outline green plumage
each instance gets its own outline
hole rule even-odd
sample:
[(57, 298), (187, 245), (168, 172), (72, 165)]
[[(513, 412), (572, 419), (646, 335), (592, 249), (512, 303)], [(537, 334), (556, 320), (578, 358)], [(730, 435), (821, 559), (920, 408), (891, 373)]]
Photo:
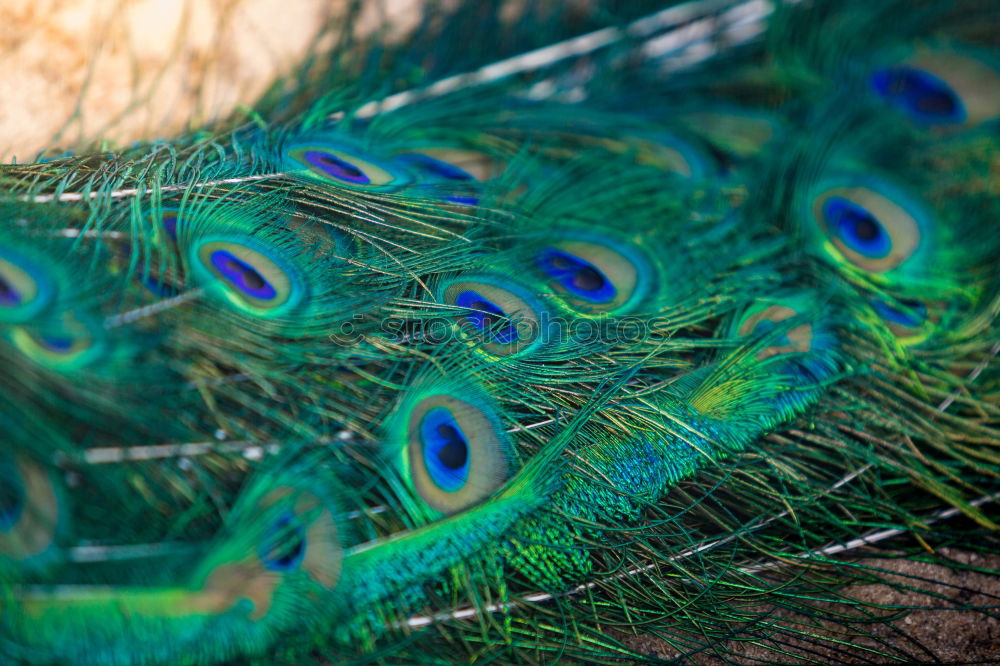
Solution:
[[(429, 8), (419, 38), (407, 46), (344, 39), (331, 53), (319, 51), (261, 101), (251, 121), (123, 149), (0, 167), (0, 491), (0, 656), (13, 663), (109, 666), (234, 663), (614, 663), (650, 660), (627, 636), (655, 635), (687, 660), (734, 657), (740, 641), (756, 641), (777, 661), (803, 659), (821, 647), (882, 658), (924, 659), (902, 641), (866, 642), (889, 617), (851, 597), (849, 582), (893, 582), (880, 566), (835, 556), (862, 543), (909, 533), (928, 551), (945, 542), (986, 551), (996, 546), (1000, 411), (996, 404), (997, 259), (996, 97), (968, 83), (991, 80), (996, 47), (967, 27), (1000, 16), (970, 0), (966, 16), (932, 2), (871, 8), (855, 2), (777, 8), (763, 36), (673, 75), (646, 22), (617, 32), (613, 4), (525, 38), (544, 8), (527, 3), (514, 26), (497, 7)], [(581, 33), (585, 27), (612, 30), (613, 43), (495, 80), (442, 78)], [(481, 45), (460, 47), (454, 33), (462, 26), (484, 36)], [(928, 558), (900, 539), (893, 553)]]

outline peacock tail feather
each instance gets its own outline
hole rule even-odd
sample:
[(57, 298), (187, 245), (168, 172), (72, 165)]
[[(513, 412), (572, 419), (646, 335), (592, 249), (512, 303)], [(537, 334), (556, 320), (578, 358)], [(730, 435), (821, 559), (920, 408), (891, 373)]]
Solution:
[[(234, 663), (499, 663), (934, 662), (939, 655), (906, 630), (906, 614), (929, 606), (974, 612), (985, 627), (997, 621), (995, 597), (915, 570), (997, 578), (1000, 436), (996, 356), (1000, 348), (998, 139), (1000, 60), (997, 7), (977, 2), (816, 2), (796, 3), (428, 3), (407, 40), (353, 29), (363, 3), (353, 3), (293, 72), (277, 80), (252, 108), (185, 134), (118, 147), (86, 146), (0, 167), (0, 654), (6, 663), (111, 666)], [(875, 586), (905, 596), (897, 603), (864, 595)], [(982, 560), (950, 558), (951, 547)]]

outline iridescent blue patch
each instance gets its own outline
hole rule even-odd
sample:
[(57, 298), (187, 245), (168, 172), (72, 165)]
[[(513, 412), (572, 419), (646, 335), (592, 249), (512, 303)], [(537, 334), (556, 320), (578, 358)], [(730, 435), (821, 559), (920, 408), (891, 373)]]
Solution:
[(419, 153), (410, 153), (400, 156), (403, 161), (433, 176), (446, 180), (467, 182), (476, 180), (473, 176), (464, 170), (458, 167), (441, 160)]
[(341, 158), (325, 151), (317, 150), (309, 150), (304, 153), (304, 158), (307, 163), (333, 178), (353, 184), (362, 185), (370, 184), (371, 180), (361, 169)]
[(73, 337), (50, 335), (40, 335), (38, 339), (42, 346), (48, 350), (58, 353), (64, 353), (70, 351), (74, 343)]
[(470, 467), (470, 453), (468, 440), (451, 412), (447, 408), (437, 407), (428, 411), (421, 420), (420, 431), (424, 464), (430, 478), (441, 489), (450, 492), (458, 491), (465, 485), (468, 479)]
[(591, 263), (563, 251), (553, 248), (545, 248), (537, 259), (539, 267), (545, 275), (553, 278), (571, 293), (593, 303), (604, 303), (612, 301), (618, 291), (602, 272)]
[(914, 121), (923, 124), (957, 124), (966, 121), (966, 111), (960, 99), (946, 82), (926, 71), (907, 66), (897, 66), (876, 71), (871, 75), (870, 83), (878, 95), (907, 115)]
[(879, 221), (863, 207), (843, 197), (831, 197), (823, 203), (823, 213), (829, 229), (837, 237), (850, 249), (868, 258), (876, 259), (885, 257), (891, 252), (892, 242), (888, 233)]
[(0, 307), (14, 307), (20, 305), (22, 300), (21, 296), (14, 286), (0, 275)]
[(176, 240), (177, 236), (177, 227), (179, 218), (176, 212), (172, 211), (165, 211), (160, 219), (165, 232), (172, 239)]
[(251, 265), (225, 250), (217, 250), (211, 254), (212, 265), (233, 285), (251, 297), (262, 300), (273, 299), (277, 294), (275, 288)]
[(453, 196), (445, 196), (443, 200), (464, 205), (468, 205), (473, 206), (478, 205), (479, 201), (478, 197), (472, 196), (460, 196), (457, 195)]
[(268, 529), (258, 554), (266, 568), (273, 571), (285, 572), (297, 569), (305, 557), (306, 547), (306, 534), (293, 512), (286, 510), (279, 515)]
[(8, 532), (18, 523), (25, 507), (26, 498), (22, 480), (12, 460), (6, 457), (0, 457), (0, 532)]
[(476, 291), (468, 290), (460, 293), (456, 299), (456, 305), (476, 311), (466, 314), (467, 320), (471, 322), (478, 330), (491, 335), (493, 341), (502, 344), (509, 344), (517, 340), (518, 336), (515, 324), (511, 322), (501, 326), (497, 326), (498, 322), (507, 316), (503, 310)]
[[(476, 178), (466, 171), (456, 166), (420, 153), (407, 153), (399, 156), (399, 159), (412, 168), (436, 179), (448, 181), (473, 184), (477, 182)], [(477, 205), (479, 201), (478, 197), (471, 195), (451, 195), (444, 197), (444, 200), (465, 205)]]
[(169, 283), (153, 275), (141, 278), (141, 284), (152, 294), (159, 297), (171, 297), (177, 295), (177, 289)]
[(905, 310), (898, 309), (883, 301), (874, 301), (872, 305), (877, 314), (884, 320), (909, 328), (914, 328), (919, 326), (927, 319), (927, 307), (922, 303), (915, 300), (899, 300), (899, 304), (905, 308)]

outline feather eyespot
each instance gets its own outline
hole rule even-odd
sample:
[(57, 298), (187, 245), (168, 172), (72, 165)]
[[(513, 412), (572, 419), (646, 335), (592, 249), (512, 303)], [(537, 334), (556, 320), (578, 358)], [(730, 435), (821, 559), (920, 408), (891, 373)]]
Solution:
[(29, 320), (51, 303), (55, 296), (55, 285), (51, 278), (34, 262), (25, 257), (0, 247), (0, 321), (9, 322), (23, 322)]
[(63, 529), (65, 520), (61, 498), (48, 470), (25, 458), (0, 454), (0, 561), (9, 558), (22, 564), (33, 565), (49, 551)]
[(303, 159), (313, 170), (338, 180), (357, 185), (368, 185), (373, 181), (363, 170), (346, 159), (330, 151), (316, 150), (308, 150), (303, 153)]
[(259, 550), (259, 556), (266, 569), (273, 571), (286, 572), (297, 569), (304, 559), (306, 551), (306, 544), (305, 531), (293, 512), (289, 510), (285, 510), (272, 522), (268, 529), (263, 542)]
[(213, 251), (210, 255), (211, 264), (227, 281), (251, 298), (262, 300), (271, 300), (277, 295), (276, 289), (248, 262), (241, 259), (228, 250), (220, 249)]
[(385, 190), (408, 184), (411, 180), (409, 174), (399, 166), (366, 154), (361, 150), (339, 142), (318, 140), (293, 144), (285, 153), (285, 168), (294, 173), (299, 173), (317, 179), (355, 188)]
[(900, 190), (886, 183), (869, 179), (867, 185), (848, 184), (853, 178), (849, 177), (846, 186), (828, 187), (812, 200), (812, 215), (818, 229), (828, 242), (825, 248), (829, 254), (842, 257), (858, 268), (871, 273), (886, 273), (906, 263), (918, 250), (923, 242), (923, 228), (927, 226), (925, 212)]
[(15, 281), (12, 274), (16, 267), (12, 266), (7, 266), (6, 275), (0, 275), (0, 307), (6, 307), (11, 308), (20, 305), (23, 299), (22, 295), (15, 285)]
[(159, 298), (168, 298), (178, 295), (178, 288), (169, 280), (161, 276), (150, 274), (138, 276), (139, 284), (153, 295)]
[(477, 180), (471, 174), (459, 167), (421, 153), (406, 153), (398, 156), (404, 161), (431, 176), (442, 179), (452, 181), (468, 182)]
[(502, 309), (480, 293), (470, 289), (458, 293), (455, 300), (457, 306), (470, 309), (465, 319), (477, 330), (485, 335), (494, 343), (502, 345), (512, 344), (518, 340), (518, 334), (516, 324), (508, 320), (506, 314)]
[[(769, 305), (762, 308), (755, 308), (748, 312), (736, 331), (741, 336), (767, 336), (770, 331), (779, 327), (780, 323), (799, 315), (794, 309), (783, 305)], [(808, 352), (812, 349), (813, 329), (810, 323), (803, 323), (788, 330), (756, 354), (757, 360), (765, 360), (774, 356), (800, 352)]]
[(622, 314), (636, 309), (646, 298), (655, 279), (651, 262), (632, 244), (615, 238), (579, 233), (569, 233), (564, 237), (543, 246), (534, 256), (535, 269), (577, 314), (589, 315)]
[(231, 527), (227, 542), (245, 548), (243, 554), (234, 558), (232, 548), (222, 549), (216, 556), (210, 557), (194, 580), (201, 581), (200, 591), (194, 595), (189, 605), (192, 612), (218, 614), (241, 609), (252, 620), (257, 621), (269, 617), (271, 608), (280, 597), (279, 590), (285, 577), (305, 574), (328, 590), (335, 586), (340, 574), (343, 553), (340, 534), (330, 507), (317, 494), (289, 486), (274, 487), (267, 483), (270, 488), (265, 494), (251, 493), (252, 500), (233, 510), (239, 516)]
[(162, 211), (160, 218), (160, 223), (165, 233), (175, 241), (177, 238), (178, 224), (180, 219), (178, 211), (168, 209)]
[(152, 238), (162, 240), (166, 239), (166, 245), (175, 249), (182, 224), (182, 217), (178, 208), (163, 206), (151, 211), (144, 221), (145, 231)]
[(196, 274), (217, 293), (239, 308), (260, 315), (275, 314), (295, 306), (301, 298), (302, 287), (295, 273), (285, 267), (285, 261), (279, 257), (272, 257), (264, 246), (246, 241), (224, 240), (207, 240), (196, 245), (192, 254)]
[(73, 339), (67, 336), (49, 335), (38, 335), (39, 344), (45, 349), (55, 353), (64, 353), (73, 347)]
[(406, 450), (404, 457), (414, 491), (433, 510), (446, 514), (456, 512), (480, 501), (496, 490), (506, 480), (508, 473), (506, 434), (501, 431), (498, 419), (488, 406), (475, 399), (465, 400), (442, 393), (428, 395), (403, 405), (406, 415)]
[(921, 325), (927, 318), (927, 307), (922, 302), (914, 300), (899, 300), (900, 309), (880, 300), (873, 302), (873, 307), (880, 316), (888, 322), (911, 328)]
[(635, 151), (635, 163), (640, 164), (647, 164), (676, 175), (684, 179), (698, 181), (718, 172), (719, 166), (709, 151), (703, 149), (690, 140), (673, 133), (659, 133), (648, 139), (638, 138), (632, 141), (602, 141), (602, 145), (617, 153), (623, 153), (627, 151)]
[(420, 423), (421, 442), (424, 450), (423, 462), (430, 478), (442, 490), (453, 492), (461, 488), (468, 479), (469, 469), (469, 443), (460, 426), (450, 412), (444, 408), (434, 408), (426, 413)]
[(958, 124), (964, 122), (967, 114), (961, 101), (953, 90), (943, 81), (929, 72), (909, 66), (897, 66), (876, 71), (871, 78), (871, 83), (877, 94), (915, 121), (922, 124)]
[(12, 284), (8, 277), (7, 279), (0, 275), (0, 307), (11, 307), (20, 304), (21, 299), (20, 295)]
[(849, 249), (867, 258), (876, 259), (884, 258), (892, 249), (891, 240), (888, 233), (879, 221), (867, 210), (843, 197), (830, 197), (823, 203), (823, 215), (832, 233)]
[(926, 326), (929, 316), (929, 309), (924, 302), (912, 299), (896, 299), (893, 303), (880, 299), (872, 299), (871, 304), (876, 314), (882, 319), (889, 330), (906, 344), (917, 344), (926, 339), (929, 334)]
[(7, 533), (18, 523), (25, 508), (25, 491), (23, 482), (11, 459), (0, 458), (0, 533)]
[[(340, 543), (341, 535), (332, 513), (333, 507), (314, 493), (284, 485), (273, 490), (263, 497), (258, 505), (258, 510), (265, 518), (265, 527), (262, 533), (257, 552), (259, 559), (268, 571), (289, 572), (301, 569), (325, 587), (332, 589), (339, 575), (342, 550)], [(259, 518), (258, 513), (250, 513), (250, 518)]]
[(680, 120), (688, 131), (705, 139), (714, 149), (718, 157), (723, 157), (723, 162), (729, 162), (732, 158), (744, 159), (757, 155), (779, 135), (780, 123), (768, 113), (746, 109), (725, 109), (719, 108), (681, 114)]
[[(470, 173), (459, 167), (442, 160), (420, 153), (405, 153), (398, 156), (399, 159), (417, 173), (426, 177), (432, 181), (439, 181), (474, 186), (478, 180)], [(467, 194), (451, 194), (441, 197), (446, 201), (466, 205), (477, 205), (480, 199), (471, 192)]]
[(972, 126), (1000, 117), (1000, 66), (987, 54), (981, 54), (970, 49), (953, 50), (946, 48), (920, 50), (904, 61), (876, 70), (869, 76), (869, 84), (877, 95), (918, 125), (936, 127)]
[(38, 326), (24, 326), (13, 329), (10, 335), (15, 347), (38, 364), (60, 371), (69, 371), (90, 365), (99, 358), (107, 347), (104, 329), (90, 318), (70, 312), (66, 312), (53, 320)]
[(477, 343), (482, 350), (494, 356), (505, 356), (530, 353), (549, 338), (541, 334), (541, 326), (553, 323), (549, 312), (527, 288), (510, 280), (492, 275), (467, 275), (445, 282), (439, 296), (443, 302), (465, 311), (457, 315), (460, 330), (470, 342)]
[(592, 303), (607, 303), (615, 298), (617, 291), (614, 286), (601, 271), (588, 261), (554, 248), (545, 248), (538, 258), (538, 264), (543, 273), (553, 279), (570, 293)]
[(497, 156), (478, 150), (437, 145), (428, 146), (424, 145), (417, 148), (398, 153), (395, 157), (414, 171), (430, 178), (472, 185), (487, 181), (501, 173), (505, 166)]

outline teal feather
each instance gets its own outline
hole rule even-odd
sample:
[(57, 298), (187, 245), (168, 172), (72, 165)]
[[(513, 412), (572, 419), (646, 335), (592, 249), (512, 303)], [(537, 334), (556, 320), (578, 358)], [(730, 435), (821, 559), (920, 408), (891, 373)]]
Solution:
[(68, 503), (56, 471), (45, 467), (27, 456), (5, 454), (0, 462), (4, 484), (4, 498), (0, 541), (3, 545), (1, 565), (15, 576), (27, 569), (53, 566), (58, 559), (63, 545), (70, 520)]
[[(0, 656), (10, 663), (108, 666), (237, 663), (653, 663), (635, 636), (654, 636), (688, 660), (741, 660), (740, 642), (754, 641), (774, 660), (814, 658), (818, 648), (882, 659), (928, 659), (904, 640), (870, 639), (895, 621), (854, 596), (852, 583), (896, 584), (888, 568), (849, 556), (855, 545), (895, 537), (893, 555), (921, 562), (941, 543), (987, 553), (997, 545), (1000, 414), (997, 408), (998, 258), (995, 111), (990, 92), (997, 47), (973, 23), (1000, 18), (987, 6), (926, 1), (911, 11), (907, 3), (819, 2), (776, 9), (761, 37), (681, 69), (661, 47), (672, 3), (595, 3), (591, 10), (432, 4), (406, 45), (344, 33), (331, 52), (318, 47), (292, 76), (276, 82), (250, 115), (180, 137), (0, 167), (0, 547)], [(580, 51), (542, 62), (587, 29), (600, 29)], [(516, 67), (503, 58), (546, 46)], [(990, 616), (989, 603), (964, 606)], [(541, 24), (552, 11), (566, 23)]]

